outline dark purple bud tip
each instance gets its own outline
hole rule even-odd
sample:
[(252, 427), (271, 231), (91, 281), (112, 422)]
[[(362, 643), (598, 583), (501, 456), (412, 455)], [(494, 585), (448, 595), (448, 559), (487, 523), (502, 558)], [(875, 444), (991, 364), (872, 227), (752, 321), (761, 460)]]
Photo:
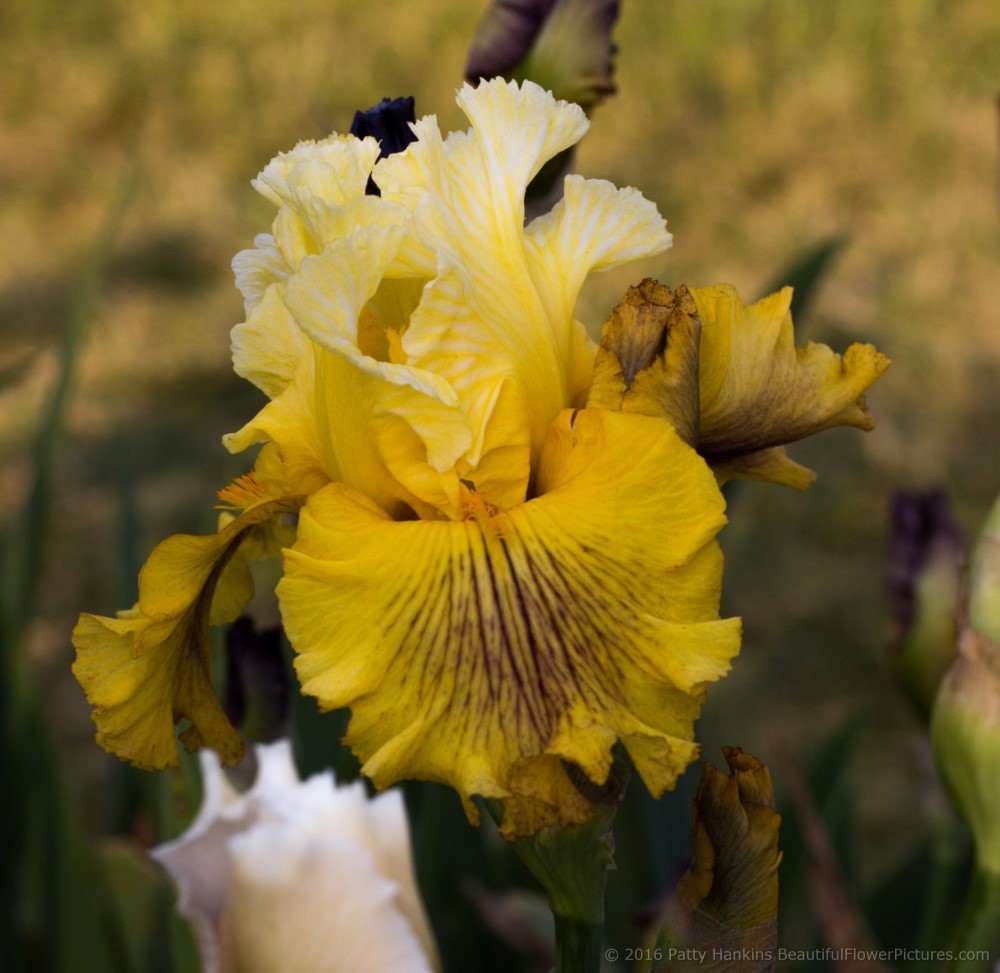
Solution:
[[(380, 143), (380, 158), (402, 151), (416, 138), (409, 124), (416, 121), (414, 97), (391, 98), (385, 98), (377, 105), (365, 111), (356, 111), (350, 131), (351, 134), (359, 138), (372, 136)], [(380, 195), (378, 188), (370, 177), (366, 191), (370, 195)]]
[(956, 573), (963, 558), (963, 546), (958, 528), (952, 516), (946, 495), (940, 491), (921, 493), (901, 491), (892, 499), (891, 518), (889, 583), (895, 618), (900, 632), (904, 634), (910, 630), (916, 614), (917, 583), (920, 576), (934, 559), (940, 558), (952, 563)]

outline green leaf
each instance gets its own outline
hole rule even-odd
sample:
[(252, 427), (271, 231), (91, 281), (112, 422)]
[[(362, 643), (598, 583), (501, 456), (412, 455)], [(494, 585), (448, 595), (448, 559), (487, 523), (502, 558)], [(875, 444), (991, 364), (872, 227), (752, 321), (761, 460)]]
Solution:
[(848, 243), (847, 236), (838, 235), (827, 238), (812, 246), (799, 251), (775, 276), (763, 292), (763, 297), (775, 292), (786, 286), (791, 286), (794, 290), (792, 309), (799, 326), (799, 336), (803, 333), (802, 325), (823, 279), (829, 271), (835, 258)]

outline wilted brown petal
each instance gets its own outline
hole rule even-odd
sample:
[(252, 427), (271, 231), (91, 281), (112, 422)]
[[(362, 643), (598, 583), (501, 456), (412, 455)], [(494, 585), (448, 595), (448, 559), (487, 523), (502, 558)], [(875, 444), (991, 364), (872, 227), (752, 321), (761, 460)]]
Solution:
[(699, 346), (701, 325), (694, 302), (687, 288), (682, 285), (675, 292), (653, 280), (647, 279), (629, 290), (606, 322), (595, 359), (594, 374), (588, 400), (588, 406), (668, 418), (685, 441), (697, 446), (699, 416)]
[(694, 862), (680, 881), (667, 911), (657, 944), (663, 957), (653, 971), (726, 971), (730, 973), (754, 973), (774, 969), (778, 896), (778, 837), (780, 818), (775, 809), (769, 771), (757, 758), (737, 748), (723, 748), (730, 771), (729, 776), (706, 764), (694, 803), (693, 828)]

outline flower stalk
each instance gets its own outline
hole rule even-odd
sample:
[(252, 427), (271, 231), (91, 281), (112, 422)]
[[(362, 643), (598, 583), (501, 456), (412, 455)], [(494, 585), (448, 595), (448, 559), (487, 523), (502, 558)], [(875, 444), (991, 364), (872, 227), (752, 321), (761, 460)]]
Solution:
[(952, 966), (953, 973), (985, 973), (993, 968), (995, 959), (1000, 953), (1000, 873), (981, 867), (975, 873), (957, 938), (956, 959)]
[[(612, 821), (629, 781), (630, 771), (619, 750), (615, 748), (613, 764), (604, 785), (595, 785), (574, 767), (566, 768), (570, 778), (584, 797), (594, 805), (594, 814), (589, 822), (580, 826), (543, 828), (537, 834), (511, 842), (515, 851), (546, 891), (555, 922), (556, 952), (555, 973), (597, 973), (600, 968), (602, 936), (604, 920), (604, 897), (608, 870), (614, 867)], [(503, 802), (489, 801), (485, 803), (498, 826), (503, 814)]]
[(996, 582), (1000, 575), (1000, 546), (997, 542), (998, 505), (993, 508), (974, 551), (969, 587), (967, 623), (959, 638), (956, 657), (944, 676), (934, 704), (931, 725), (931, 736), (938, 770), (954, 804), (968, 826), (974, 842), (976, 870), (959, 927), (952, 970), (967, 973), (990, 970), (1000, 949), (1000, 826), (996, 808), (1000, 805), (1000, 684), (1000, 602), (996, 595)]

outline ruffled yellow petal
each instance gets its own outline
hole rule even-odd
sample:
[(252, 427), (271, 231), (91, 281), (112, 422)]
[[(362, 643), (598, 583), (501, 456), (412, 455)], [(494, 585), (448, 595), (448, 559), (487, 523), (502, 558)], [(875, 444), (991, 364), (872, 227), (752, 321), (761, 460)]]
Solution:
[[(322, 255), (308, 259), (288, 286), (285, 301), (298, 326), (315, 342), (316, 373), (312, 405), (322, 442), (322, 454), (329, 477), (364, 491), (389, 511), (399, 515), (403, 503), (425, 516), (454, 510), (458, 494), (458, 477), (453, 467), (470, 445), (471, 433), (455, 392), (442, 377), (402, 362), (382, 361), (362, 351), (358, 343), (372, 345), (374, 336), (364, 328), (371, 327), (385, 334), (388, 357), (400, 354), (398, 340), (392, 313), (401, 313), (407, 300), (387, 308), (386, 282), (379, 286), (383, 273), (395, 257), (405, 232), (400, 229), (371, 228), (355, 233), (349, 240), (331, 244)], [(280, 443), (283, 434), (272, 429), (271, 438)], [(376, 315), (381, 312), (388, 330), (382, 328)]]
[(692, 729), (706, 684), (722, 676), (739, 647), (739, 622), (717, 620), (721, 557), (713, 538), (724, 521), (723, 504), (710, 471), (665, 421), (643, 416), (586, 410), (561, 413), (546, 444), (538, 480), (541, 496), (505, 513), (467, 496), (468, 519), (462, 522), (395, 522), (365, 496), (336, 483), (311, 498), (301, 517), (296, 544), (286, 555), (286, 573), (278, 592), (303, 687), (326, 707), (353, 707), (348, 742), (365, 762), (364, 771), (381, 787), (405, 776), (441, 780), (457, 788), (473, 817), (472, 795), (505, 798), (505, 834), (512, 835), (586, 818), (590, 807), (574, 793), (560, 760), (576, 763), (596, 782), (607, 776), (614, 740), (621, 739), (656, 794), (671, 785), (693, 756)]
[(138, 606), (113, 618), (83, 614), (72, 636), (78, 654), (73, 670), (93, 707), (99, 745), (142, 768), (151, 769), (177, 765), (174, 725), (185, 717), (192, 725), (180, 737), (189, 751), (204, 746), (218, 751), (225, 762), (234, 765), (242, 756), (242, 741), (222, 710), (212, 687), (207, 636), (209, 624), (234, 620), (253, 590), (245, 565), (239, 565), (239, 548), (277, 514), (295, 512), (303, 505), (305, 497), (281, 497), (255, 502), (213, 536), (174, 535), (153, 550), (140, 576)]
[(700, 351), (700, 395), (701, 409), (699, 449), (712, 463), (789, 443), (833, 426), (848, 425), (871, 430), (876, 422), (865, 410), (864, 392), (889, 365), (889, 360), (870, 345), (854, 344), (841, 356), (824, 345), (813, 343), (796, 349), (790, 308), (792, 293), (789, 287), (748, 307), (743, 304), (734, 288), (726, 284), (692, 290), (703, 324)]
[[(472, 133), (453, 133), (443, 141), (433, 115), (420, 120), (413, 128), (419, 139), (404, 151), (380, 160), (372, 174), (385, 200), (398, 201), (412, 211), (429, 199), (424, 232), (434, 237), (435, 250), (440, 243), (461, 256), (462, 240), (445, 237), (446, 225), (463, 215), (470, 219), (469, 230), (476, 235), (494, 236), (497, 230), (518, 237), (523, 231), (525, 188), (547, 161), (579, 140), (590, 125), (579, 106), (557, 99), (530, 80), (520, 85), (497, 78), (474, 87), (467, 84), (459, 91), (456, 101), (472, 124)], [(477, 190), (487, 193), (477, 198)]]
[(266, 440), (276, 444), (295, 489), (314, 491), (326, 478), (361, 489), (394, 515), (457, 516), (458, 480), (467, 480), (495, 506), (509, 509), (532, 492), (532, 472), (551, 420), (564, 407), (583, 404), (595, 348), (572, 313), (586, 274), (663, 249), (671, 241), (655, 208), (636, 191), (571, 177), (557, 210), (524, 229), (523, 195), (528, 182), (546, 161), (581, 137), (588, 124), (579, 106), (563, 103), (530, 82), (520, 86), (498, 80), (460, 91), (458, 100), (473, 128), (442, 141), (433, 117), (415, 124), (416, 143), (377, 164), (374, 174), (383, 197), (363, 196), (363, 175), (374, 159), (369, 143), (340, 137), (302, 145), (272, 162), (256, 183), (280, 208), (272, 233), (233, 263), (248, 306), (248, 320), (233, 330), (234, 366), (274, 400), (256, 418), (224, 441), (232, 452)]
[[(496, 332), (479, 326), (460, 275), (452, 271), (430, 282), (403, 340), (403, 349), (408, 359), (430, 374), (444, 375), (455, 394), (470, 435), (463, 455), (463, 476), (469, 469), (478, 489), (500, 507), (512, 506), (525, 500), (530, 479), (533, 417), (536, 423), (547, 414), (551, 418), (567, 391), (560, 391), (564, 380), (550, 370), (554, 365), (541, 344), (534, 359), (527, 357), (528, 347), (520, 348), (521, 360), (514, 365), (514, 356), (498, 353)], [(424, 355), (410, 338), (416, 331), (437, 331), (439, 344)], [(547, 384), (546, 401), (529, 398), (529, 389)], [(510, 343), (521, 341), (525, 338), (512, 328)]]
[(248, 314), (247, 321), (234, 327), (231, 333), (234, 371), (251, 382), (272, 399), (280, 395), (293, 380), (298, 369), (311, 354), (308, 339), (295, 322), (283, 301), (281, 292), (277, 286), (270, 285)]
[(358, 139), (350, 135), (334, 135), (322, 140), (300, 142), (293, 150), (280, 154), (271, 161), (253, 182), (254, 188), (279, 207), (284, 204), (294, 207), (314, 197), (338, 205), (344, 205), (365, 193), (368, 178), (379, 155), (378, 141), (373, 138)]
[(254, 182), (255, 188), (279, 207), (270, 233), (256, 236), (254, 248), (238, 253), (232, 262), (237, 284), (244, 297), (248, 317), (271, 285), (284, 283), (307, 256), (321, 252), (328, 243), (346, 237), (360, 227), (409, 224), (410, 215), (406, 209), (365, 194), (367, 180), (379, 152), (375, 139), (358, 140), (352, 136), (332, 136), (324, 141), (300, 143), (292, 152), (281, 154), (272, 161)]
[[(573, 319), (574, 306), (587, 273), (663, 250), (671, 241), (654, 206), (633, 190), (617, 190), (608, 183), (568, 178), (565, 197), (554, 212), (524, 228), (524, 191), (543, 164), (582, 137), (588, 122), (578, 106), (558, 101), (530, 81), (519, 86), (498, 79), (461, 90), (457, 101), (472, 123), (472, 131), (441, 139), (433, 120), (425, 119), (415, 127), (419, 139), (404, 152), (380, 161), (374, 174), (385, 199), (397, 201), (414, 212), (414, 235), (429, 256), (423, 272), (435, 275), (401, 342), (409, 363), (443, 377), (457, 393), (474, 438), (465, 460), (478, 486), (500, 507), (523, 501), (530, 482), (529, 463), (538, 457), (550, 422), (560, 409), (579, 401), (585, 390), (594, 348)], [(490, 449), (503, 450), (503, 457), (490, 457)]]
[(284, 282), (293, 270), (271, 234), (258, 234), (254, 240), (254, 248), (241, 251), (233, 258), (232, 263), (236, 285), (243, 296), (246, 315), (249, 317), (268, 289), (272, 284)]
[(655, 205), (633, 188), (618, 189), (610, 182), (571, 175), (565, 178), (563, 196), (550, 212), (534, 220), (526, 230), (526, 246), (530, 257), (528, 266), (551, 319), (560, 322), (571, 320), (578, 296), (588, 274), (610, 269), (623, 263), (657, 254), (670, 247), (673, 239)]

